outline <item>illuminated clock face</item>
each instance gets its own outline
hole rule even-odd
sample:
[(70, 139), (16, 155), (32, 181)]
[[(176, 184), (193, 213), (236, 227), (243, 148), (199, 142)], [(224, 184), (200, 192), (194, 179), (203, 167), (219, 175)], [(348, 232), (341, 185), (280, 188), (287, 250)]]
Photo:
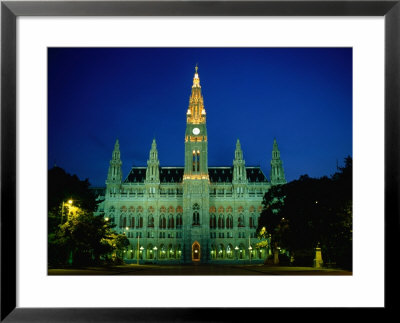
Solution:
[(194, 128), (192, 131), (194, 135), (198, 135), (200, 133), (200, 129), (198, 128)]

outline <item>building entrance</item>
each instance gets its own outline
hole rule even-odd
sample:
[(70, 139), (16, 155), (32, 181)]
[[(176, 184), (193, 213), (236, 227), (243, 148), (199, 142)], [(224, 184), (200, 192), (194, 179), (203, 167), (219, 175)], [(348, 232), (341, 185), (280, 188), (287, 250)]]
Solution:
[(192, 245), (192, 261), (200, 261), (200, 254), (201, 248), (200, 250), (200, 245), (196, 240)]

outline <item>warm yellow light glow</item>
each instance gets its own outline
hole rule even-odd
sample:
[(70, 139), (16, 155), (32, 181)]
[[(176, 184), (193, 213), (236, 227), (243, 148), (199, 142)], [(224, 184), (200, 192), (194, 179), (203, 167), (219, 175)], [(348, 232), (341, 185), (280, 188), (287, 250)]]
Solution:
[(71, 204), (74, 202), (71, 200), (69, 200), (68, 203)]
[[(192, 142), (207, 141), (207, 136), (190, 136), (190, 141)], [(186, 140), (187, 142), (187, 139)]]
[(185, 180), (189, 179), (194, 180), (206, 179), (209, 180), (209, 178), (208, 174), (204, 175), (206, 174), (201, 175), (201, 174), (199, 175), (184, 175), (183, 178)]

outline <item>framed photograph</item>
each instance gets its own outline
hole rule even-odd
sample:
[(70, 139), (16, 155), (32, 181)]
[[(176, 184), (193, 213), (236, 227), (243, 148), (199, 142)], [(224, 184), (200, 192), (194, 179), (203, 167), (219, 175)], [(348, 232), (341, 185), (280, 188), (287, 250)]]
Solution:
[[(398, 216), (399, 25), (400, 4), (396, 1), (315, 1), (311, 2), (237, 1), (208, 1), (41, 2), (3, 1), (1, 8), (2, 33), (1, 130), (2, 143), (1, 252), (1, 319), (7, 321), (87, 321), (137, 321), (210, 320), (209, 315), (230, 321), (235, 320), (235, 308), (263, 311), (268, 308), (331, 307), (391, 308), (389, 278), (393, 279), (388, 254), (394, 253), (391, 228), (397, 228)], [(339, 234), (350, 236), (350, 248), (330, 244), (322, 224), (319, 237), (287, 235), (299, 226), (290, 215), (301, 211), (288, 208), (276, 228), (259, 243), (256, 235), (272, 225), (263, 212), (263, 226), (255, 216), (269, 208), (263, 201), (268, 191), (290, 200), (290, 190), (280, 191), (288, 182), (304, 185), (310, 177), (336, 183), (350, 165), (350, 207), (334, 212), (318, 191), (313, 191), (311, 215), (316, 210), (328, 218), (350, 213), (352, 221)], [(75, 220), (93, 207), (101, 228), (113, 228), (94, 251), (86, 252), (77, 236), (80, 230), (89, 230), (95, 221), (83, 226)], [(88, 205), (80, 195), (58, 192), (62, 180), (76, 180), (65, 171), (91, 181), (98, 205)], [(299, 271), (293, 276), (297, 264), (307, 264), (310, 259), (314, 275)], [(347, 198), (346, 188), (331, 185), (331, 196)], [(309, 256), (293, 249), (301, 243), (315, 246)], [(328, 269), (338, 262), (345, 271)], [(95, 266), (99, 263), (111, 265), (104, 271)], [(166, 268), (179, 268), (179, 273), (168, 273)], [(116, 270), (119, 260), (128, 264)], [(309, 220), (309, 228), (321, 221)], [(273, 267), (280, 261), (289, 267)]]

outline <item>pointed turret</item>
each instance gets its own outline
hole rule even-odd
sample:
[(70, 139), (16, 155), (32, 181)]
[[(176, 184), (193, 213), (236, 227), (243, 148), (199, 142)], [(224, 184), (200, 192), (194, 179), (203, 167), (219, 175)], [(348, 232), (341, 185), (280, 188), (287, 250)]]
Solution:
[(110, 161), (109, 171), (108, 173), (107, 182), (114, 182), (121, 183), (122, 179), (122, 169), (121, 171), (122, 162), (120, 158), (120, 148), (118, 139), (117, 138), (112, 155), (112, 159)]
[(272, 154), (271, 167), (270, 178), (272, 186), (273, 185), (280, 185), (285, 184), (287, 183), (285, 178), (282, 160), (280, 158), (280, 153), (276, 139), (274, 138)]
[(206, 115), (206, 110), (205, 112), (203, 97), (201, 91), (200, 80), (198, 72), (198, 66), (196, 65), (195, 69), (195, 73), (193, 78), (193, 82), (191, 94), (189, 101), (189, 106), (187, 112), (187, 123), (198, 124), (205, 123)]
[(237, 139), (235, 154), (235, 158), (233, 162), (234, 167), (233, 178), (234, 183), (242, 182), (246, 182), (247, 177), (246, 174), (245, 161), (243, 158), (243, 151), (242, 151), (239, 139)]
[(119, 142), (117, 138), (112, 155), (112, 160), (111, 158), (106, 183), (106, 194), (108, 195), (112, 194), (116, 194), (120, 192), (120, 188), (122, 181), (122, 162), (120, 157), (120, 153)]
[(153, 140), (151, 148), (149, 155), (149, 160), (147, 161), (146, 178), (146, 183), (159, 183), (159, 163), (157, 147), (155, 138)]

